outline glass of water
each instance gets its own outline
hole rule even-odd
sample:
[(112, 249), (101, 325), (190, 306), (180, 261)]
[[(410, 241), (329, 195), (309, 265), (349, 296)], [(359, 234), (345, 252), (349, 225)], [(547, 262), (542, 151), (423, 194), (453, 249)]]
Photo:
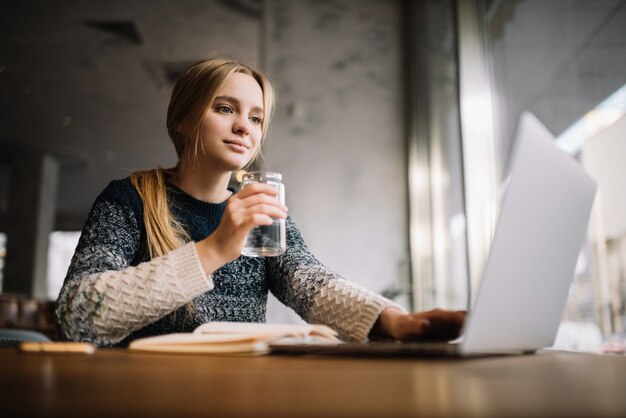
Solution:
[[(283, 254), (286, 249), (286, 240), (285, 219), (280, 218), (276, 218), (271, 225), (267, 225), (258, 226), (252, 229), (247, 237), (246, 242), (242, 250), (242, 255), (253, 257), (270, 256), (277, 256)], [(259, 182), (274, 186), (278, 191), (277, 199), (284, 205), (285, 203), (285, 190), (281, 174), (268, 171), (256, 171), (247, 173), (244, 175), (241, 186), (242, 189), (252, 183)]]

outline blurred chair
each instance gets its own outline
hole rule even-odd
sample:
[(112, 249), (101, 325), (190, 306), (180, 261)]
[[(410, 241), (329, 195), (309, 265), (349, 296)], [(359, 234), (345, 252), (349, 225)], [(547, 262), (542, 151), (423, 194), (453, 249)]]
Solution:
[[(54, 302), (37, 300), (27, 296), (14, 294), (0, 293), (0, 348), (19, 345), (11, 340), (24, 341), (43, 341), (58, 340), (58, 335), (54, 326)], [(46, 340), (38, 339), (42, 337), (46, 338)]]
[(20, 328), (19, 311), (19, 305), (18, 298), (13, 295), (0, 294), (0, 328), (11, 328), (15, 327)]
[(45, 335), (39, 332), (30, 330), (14, 329), (0, 329), (0, 348), (14, 348), (19, 346), (20, 342), (26, 341), (31, 342), (49, 342), (52, 340)]

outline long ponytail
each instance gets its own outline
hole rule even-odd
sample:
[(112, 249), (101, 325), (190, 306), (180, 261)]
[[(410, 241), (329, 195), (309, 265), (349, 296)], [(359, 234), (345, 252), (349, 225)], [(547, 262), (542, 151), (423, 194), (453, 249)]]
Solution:
[(158, 167), (154, 170), (138, 171), (131, 174), (130, 179), (133, 185), (138, 192), (143, 202), (144, 221), (150, 258), (162, 256), (175, 249), (180, 247), (191, 239), (182, 226), (172, 215), (167, 199), (165, 180), (167, 171)]

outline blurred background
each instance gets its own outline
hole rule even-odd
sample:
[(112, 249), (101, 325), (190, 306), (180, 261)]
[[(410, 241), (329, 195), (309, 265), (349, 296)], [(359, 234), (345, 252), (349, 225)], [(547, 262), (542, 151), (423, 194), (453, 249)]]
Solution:
[[(165, 116), (173, 81), (189, 64), (212, 55), (235, 58), (265, 70), (278, 89), (278, 108), (264, 148), (264, 167), (284, 174), (289, 209), (314, 255), (343, 276), (397, 301), (408, 309), (470, 308), (489, 249), (518, 117), (526, 109), (536, 115), (557, 138), (558, 145), (577, 159), (600, 184), (587, 240), (581, 252), (557, 343), (563, 348), (607, 352), (624, 340), (626, 281), (626, 191), (620, 181), (626, 174), (626, 0), (333, 0), (323, 1), (303, 0), (86, 0), (0, 0), (0, 327), (27, 327), (52, 334), (50, 314), (91, 204), (109, 181), (125, 177), (135, 170), (175, 164), (175, 153), (165, 129)], [(272, 298), (267, 318), (272, 322), (300, 321)]]

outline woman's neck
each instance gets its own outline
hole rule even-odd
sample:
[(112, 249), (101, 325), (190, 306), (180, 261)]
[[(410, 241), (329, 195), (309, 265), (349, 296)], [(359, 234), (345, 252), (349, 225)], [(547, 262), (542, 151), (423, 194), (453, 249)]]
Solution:
[(232, 193), (227, 189), (231, 176), (231, 172), (209, 172), (205, 169), (201, 169), (198, 167), (184, 169), (182, 172), (170, 178), (170, 182), (182, 190), (189, 195), (199, 200), (211, 203), (220, 203), (225, 201)]

